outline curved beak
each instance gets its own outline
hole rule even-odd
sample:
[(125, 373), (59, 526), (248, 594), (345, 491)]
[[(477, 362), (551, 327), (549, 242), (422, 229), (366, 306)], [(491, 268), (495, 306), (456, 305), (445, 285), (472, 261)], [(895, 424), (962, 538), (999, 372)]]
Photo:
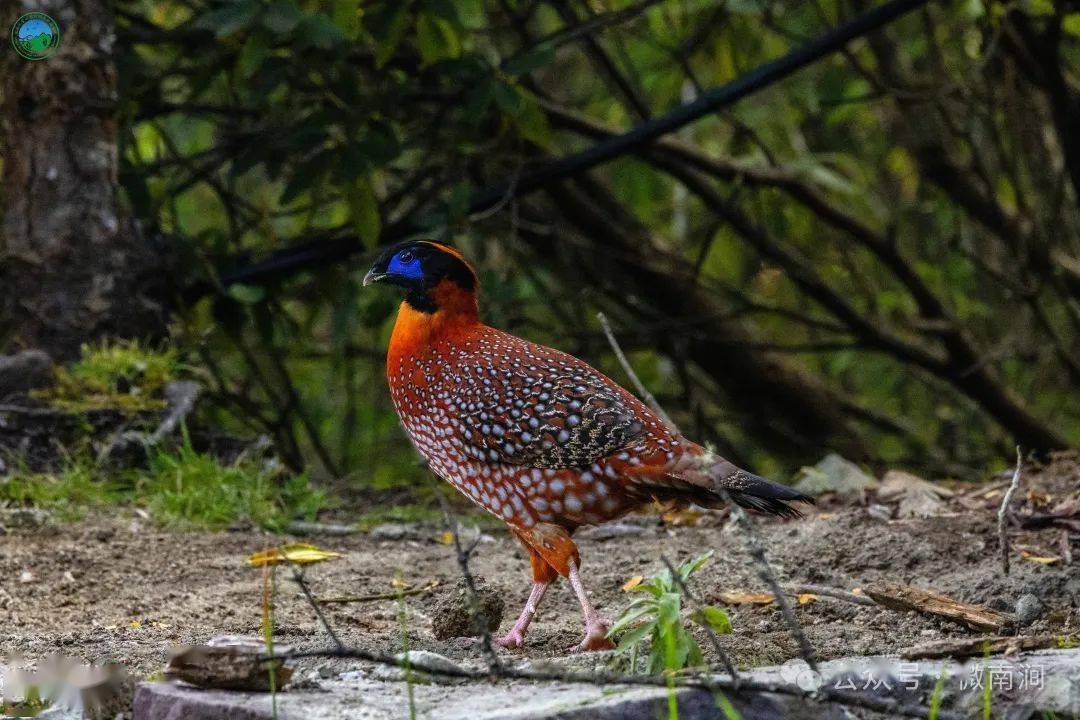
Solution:
[(374, 267), (369, 270), (363, 279), (362, 285), (366, 287), (371, 284), (378, 282), (386, 277), (386, 273), (378, 272)]

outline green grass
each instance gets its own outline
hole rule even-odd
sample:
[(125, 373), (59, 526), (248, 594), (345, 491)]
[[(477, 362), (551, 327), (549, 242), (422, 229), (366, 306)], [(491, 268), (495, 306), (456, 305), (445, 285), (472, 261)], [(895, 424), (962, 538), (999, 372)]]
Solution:
[(279, 530), (296, 518), (313, 519), (317, 511), (328, 503), (325, 494), (311, 487), (306, 475), (291, 475), (253, 459), (225, 466), (208, 454), (196, 452), (186, 440), (179, 448), (155, 452), (147, 469), (109, 475), (87, 458), (73, 460), (62, 471), (55, 473), (34, 473), (17, 470), (0, 481), (0, 505), (47, 509), (64, 518), (80, 517), (88, 509), (113, 505), (145, 506), (158, 524), (171, 527), (220, 529), (239, 521), (249, 521), (266, 529)]
[(83, 346), (80, 359), (70, 365), (58, 367), (55, 371), (56, 385), (34, 393), (35, 396), (61, 409), (74, 412), (108, 408), (131, 411), (157, 410), (164, 407), (163, 389), (166, 384), (178, 377), (183, 367), (178, 352), (172, 347), (157, 349), (145, 346), (137, 341), (117, 341)]
[(311, 487), (306, 474), (289, 476), (279, 469), (269, 468), (259, 461), (248, 460), (231, 465), (223, 465), (210, 455), (197, 452), (186, 442), (173, 452), (159, 452), (152, 458), (149, 470), (135, 475), (134, 495), (144, 501), (155, 519), (166, 526), (185, 526), (221, 529), (239, 520), (248, 520), (264, 528), (281, 530), (292, 520), (298, 518), (313, 519), (318, 510), (326, 504), (326, 494)]
[(98, 476), (91, 462), (87, 460), (73, 460), (62, 470), (56, 473), (34, 473), (20, 468), (0, 479), (0, 505), (12, 507), (31, 507), (44, 509), (55, 513), (62, 519), (72, 519), (80, 517), (87, 508), (104, 505), (119, 501), (122, 497), (122, 492), (116, 483), (107, 481)]

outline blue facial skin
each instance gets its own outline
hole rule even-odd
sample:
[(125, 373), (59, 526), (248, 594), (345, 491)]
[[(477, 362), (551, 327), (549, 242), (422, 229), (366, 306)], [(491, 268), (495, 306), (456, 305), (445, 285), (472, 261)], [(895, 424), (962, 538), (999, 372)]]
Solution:
[(411, 280), (421, 280), (423, 277), (423, 272), (419, 258), (414, 256), (410, 257), (408, 262), (402, 262), (401, 257), (404, 254), (413, 255), (408, 251), (404, 251), (393, 257), (387, 267), (387, 274)]

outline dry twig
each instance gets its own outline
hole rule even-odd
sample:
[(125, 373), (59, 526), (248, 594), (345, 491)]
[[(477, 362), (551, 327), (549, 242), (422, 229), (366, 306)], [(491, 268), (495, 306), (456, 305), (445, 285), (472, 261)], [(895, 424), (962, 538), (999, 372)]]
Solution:
[(998, 512), (997, 521), (1003, 574), (1007, 576), (1010, 568), (1009, 561), (1009, 543), (1007, 531), (1007, 520), (1008, 508), (1013, 496), (1018, 488), (1021, 475), (1022, 461), (1021, 447), (1017, 445), (1016, 450), (1017, 454), (1016, 467), (1009, 488), (1005, 494)]
[(447, 530), (451, 535), (457, 558), (457, 562), (465, 583), (468, 598), (469, 610), (474, 628), (481, 635), (481, 646), (492, 674), (497, 674), (503, 666), (495, 651), (490, 632), (486, 621), (479, 616), (480, 603), (475, 582), (469, 568), (469, 561), (472, 552), (480, 541), (479, 535), (467, 549), (462, 546), (460, 540), (460, 524), (451, 519), (449, 506), (444, 496), (438, 492), (438, 498), (443, 512)]

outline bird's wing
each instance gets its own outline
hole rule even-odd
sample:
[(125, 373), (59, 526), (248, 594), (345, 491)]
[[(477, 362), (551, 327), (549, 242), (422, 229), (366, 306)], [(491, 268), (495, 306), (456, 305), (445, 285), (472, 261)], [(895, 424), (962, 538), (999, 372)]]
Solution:
[(476, 361), (463, 363), (455, 401), (456, 428), (469, 451), (479, 459), (543, 468), (584, 467), (631, 445), (646, 433), (638, 414), (637, 401), (608, 378), (574, 356), (492, 329), (481, 341)]

